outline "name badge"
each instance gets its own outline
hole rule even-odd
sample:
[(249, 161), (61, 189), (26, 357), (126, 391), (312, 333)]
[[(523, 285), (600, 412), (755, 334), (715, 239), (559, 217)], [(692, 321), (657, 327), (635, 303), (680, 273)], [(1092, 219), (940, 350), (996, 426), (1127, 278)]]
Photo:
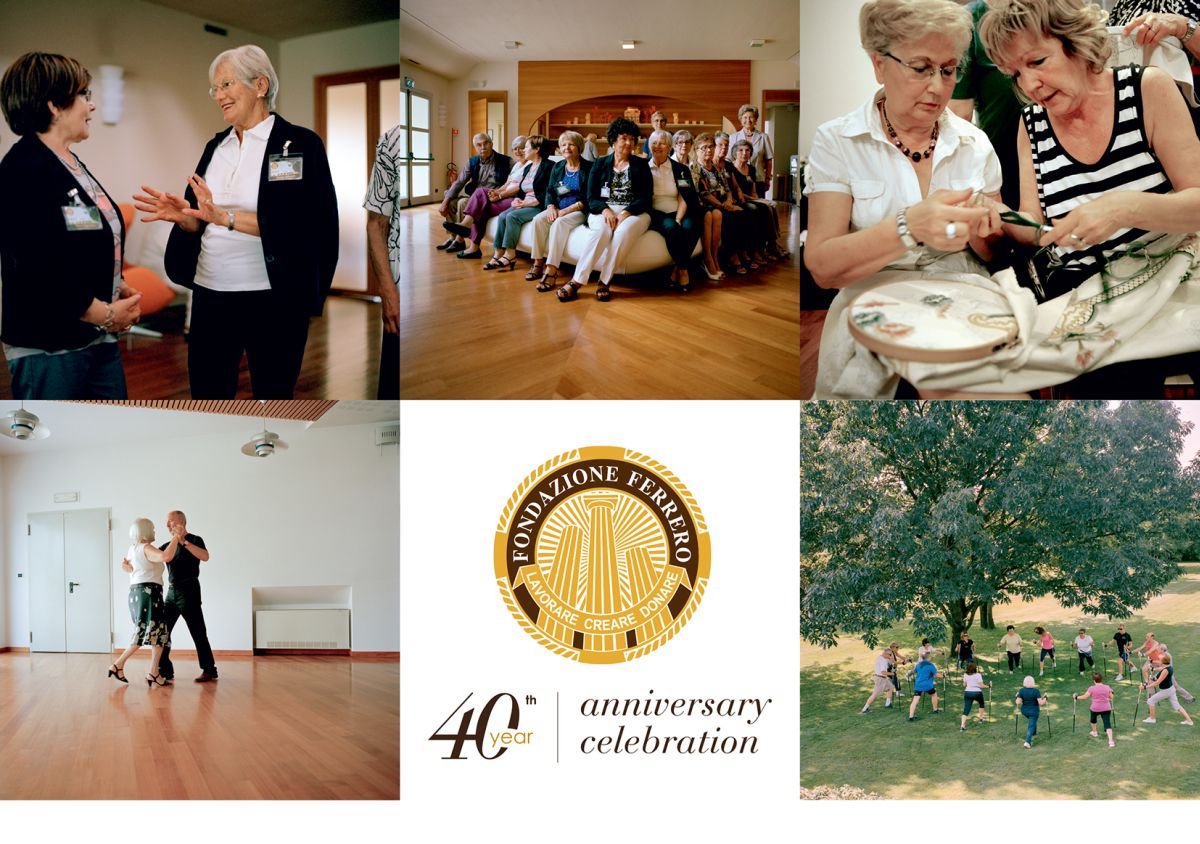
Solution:
[(97, 230), (102, 228), (102, 224), (99, 209), (94, 206), (76, 205), (62, 206), (62, 211), (66, 225), (68, 231), (78, 231)]
[(557, 187), (557, 191), (559, 196), (565, 196), (570, 193), (570, 189), (564, 184), (560, 183)]
[(303, 178), (303, 155), (277, 155), (269, 155), (268, 181), (280, 181), (299, 180)]
[(610, 198), (610, 188), (606, 185), (601, 187), (600, 194), (601, 198)]
[(685, 179), (679, 179), (676, 181), (677, 187), (686, 189), (690, 187), (689, 182)]

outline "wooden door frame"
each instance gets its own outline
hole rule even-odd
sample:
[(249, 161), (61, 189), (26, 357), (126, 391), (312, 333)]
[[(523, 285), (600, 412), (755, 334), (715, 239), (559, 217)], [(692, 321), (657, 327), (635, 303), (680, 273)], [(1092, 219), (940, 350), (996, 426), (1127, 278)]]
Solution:
[[(367, 130), (366, 134), (367, 156), (367, 168), (364, 177), (364, 194), (370, 181), (379, 135), (389, 127), (380, 127), (379, 86), (380, 81), (400, 78), (400, 67), (399, 63), (360, 70), (316, 76), (313, 81), (314, 87), (314, 101), (315, 129), (328, 149), (327, 122), (328, 117), (324, 97), (326, 89), (333, 86), (362, 82), (366, 83)], [(363, 296), (380, 302), (380, 283), (368, 254), (367, 258), (368, 286), (365, 295), (349, 291), (330, 291), (342, 295)], [(434, 119), (431, 97), (431, 125)]]
[[(512, 127), (507, 118), (508, 106), (507, 90), (499, 91), (491, 89), (469, 89), (467, 93), (467, 105), (468, 125), (470, 120), (470, 109), (472, 100), (479, 98), (475, 95), (483, 95), (488, 101), (499, 100), (504, 103), (504, 114), (506, 127)], [(467, 157), (474, 155), (473, 138), (475, 131), (471, 126), (467, 140)], [(495, 151), (507, 155), (509, 151), (497, 149)], [(483, 131), (487, 131), (486, 114), (485, 110), (485, 125)], [(493, 99), (492, 94), (498, 95)], [(506, 139), (509, 143), (512, 139)]]

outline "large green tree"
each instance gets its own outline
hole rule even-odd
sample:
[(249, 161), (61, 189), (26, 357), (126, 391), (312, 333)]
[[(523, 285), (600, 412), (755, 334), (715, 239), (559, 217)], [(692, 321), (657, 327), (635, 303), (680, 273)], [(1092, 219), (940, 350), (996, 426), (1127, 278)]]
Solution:
[(1170, 402), (1125, 402), (1113, 408), (1102, 402), (919, 402), (813, 402), (803, 406), (801, 434), (801, 635), (806, 641), (829, 648), (840, 634), (856, 634), (874, 648), (882, 630), (908, 619), (917, 633), (938, 641), (970, 628), (984, 608), (1049, 595), (1085, 614), (1123, 617), (1135, 611), (1180, 573), (1176, 563), (1180, 524), (1195, 518), (1197, 462), (1184, 470), (1178, 460), (1190, 426)]

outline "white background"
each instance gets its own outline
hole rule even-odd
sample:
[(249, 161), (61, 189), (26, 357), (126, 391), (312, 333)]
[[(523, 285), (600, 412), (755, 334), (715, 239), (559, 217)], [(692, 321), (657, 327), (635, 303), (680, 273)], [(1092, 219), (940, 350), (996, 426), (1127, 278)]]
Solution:
[[(746, 820), (798, 802), (797, 596), (798, 592), (798, 405), (790, 403), (612, 402), (596, 405), (439, 402), (402, 404), (401, 433), (401, 703), (401, 829), (412, 834), (443, 832), (450, 841), (472, 833), (498, 842), (519, 837), (644, 841), (654, 833), (713, 830), (715, 806), (740, 806), (738, 817), (726, 812), (730, 830), (744, 829)], [(711, 533), (711, 572), (707, 590), (690, 621), (660, 649), (625, 665), (588, 665), (566, 660), (536, 643), (517, 623), (502, 600), (494, 575), (493, 542), (497, 521), (508, 498), (530, 471), (554, 455), (590, 445), (614, 445), (646, 453), (671, 469), (696, 498)], [(658, 698), (771, 698), (754, 727), (717, 718), (656, 720), (655, 734), (699, 734), (704, 728), (758, 735), (757, 755), (681, 754), (584, 756), (577, 751), (580, 736), (614, 734), (618, 723), (645, 725), (646, 719), (580, 718), (577, 705), (586, 697), (644, 698), (652, 688)], [(442, 760), (450, 745), (427, 740), (469, 691), (477, 712), (491, 695), (503, 691), (537, 697), (536, 707), (522, 706), (521, 729), (535, 730), (533, 745), (511, 749), (496, 761), (480, 760), (470, 747), (462, 761)], [(563, 730), (559, 765), (554, 762), (554, 692), (560, 693)], [(490, 727), (497, 730), (508, 709), (499, 705)]]

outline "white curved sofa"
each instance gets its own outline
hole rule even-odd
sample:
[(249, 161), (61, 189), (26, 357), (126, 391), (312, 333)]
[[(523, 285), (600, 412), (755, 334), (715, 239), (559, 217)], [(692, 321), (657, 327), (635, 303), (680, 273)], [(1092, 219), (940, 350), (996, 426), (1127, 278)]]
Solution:
[[(646, 231), (627, 254), (624, 266), (616, 268), (617, 275), (631, 275), (673, 265), (662, 234), (655, 231)], [(575, 228), (570, 235), (563, 259), (564, 263), (577, 264), (590, 237), (590, 231), (585, 224)], [(523, 226), (516, 249), (530, 255), (534, 244), (534, 224), (531, 220)], [(493, 245), (499, 217), (492, 217), (485, 226), (485, 239)], [(692, 258), (702, 254), (702, 245), (698, 239)], [(598, 257), (597, 267), (607, 250)]]

